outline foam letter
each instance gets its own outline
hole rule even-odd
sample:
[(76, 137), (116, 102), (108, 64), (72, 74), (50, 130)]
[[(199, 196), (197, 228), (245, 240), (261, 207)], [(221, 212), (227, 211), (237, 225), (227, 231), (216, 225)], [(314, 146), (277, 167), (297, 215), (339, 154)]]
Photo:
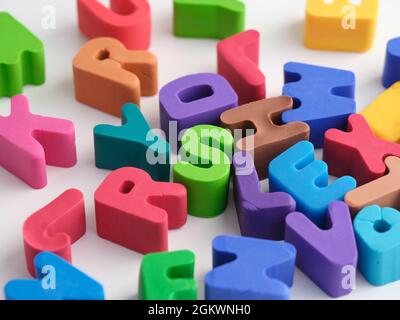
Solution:
[(178, 229), (186, 223), (187, 215), (187, 197), (186, 190), (181, 184), (162, 182), (155, 182), (145, 171), (135, 168), (127, 167), (112, 171), (95, 192), (95, 204), (97, 231), (99, 236), (120, 245), (144, 254), (154, 252), (168, 250), (168, 229)]
[(151, 27), (151, 9), (147, 0), (110, 0), (110, 10), (97, 0), (78, 0), (78, 20), (79, 28), (88, 38), (107, 37), (114, 38), (122, 42), (129, 50), (146, 50), (150, 47)]
[(342, 284), (344, 276), (342, 271), (350, 265), (356, 270), (357, 264), (357, 248), (354, 235), (351, 217), (348, 206), (343, 201), (334, 201), (329, 204), (326, 228), (320, 229), (305, 216), (298, 212), (291, 213), (287, 216), (286, 221), (285, 241), (291, 243), (296, 247), (297, 253), (296, 264), (304, 273), (324, 291), (332, 297), (339, 297), (350, 293), (352, 288), (343, 288)]
[(259, 41), (260, 36), (258, 31), (254, 30), (250, 30), (237, 34), (219, 42), (217, 46), (218, 60), (218, 73), (228, 80), (238, 95), (240, 105), (263, 99), (266, 97), (266, 90), (265, 77), (259, 68)]
[(335, 128), (345, 130), (348, 116), (356, 112), (356, 104), (354, 99), (355, 91), (355, 76), (352, 72), (343, 70), (291, 62), (284, 65), (285, 80), (285, 84), (283, 88), (283, 94), (292, 97), (295, 102), (295, 108), (287, 111), (283, 113), (282, 118), (283, 122), (287, 123), (295, 121), (302, 121), (307, 123), (310, 127), (311, 131), (310, 140), (316, 148), (322, 148), (325, 131), (331, 128)]
[(206, 300), (286, 300), (290, 298), (290, 288), (293, 282), (296, 251), (295, 247), (289, 243), (251, 238), (231, 236), (218, 236), (213, 241), (213, 270), (208, 273), (205, 280), (206, 290)]
[(384, 175), (386, 171), (386, 167), (384, 163), (385, 158), (391, 155), (400, 156), (400, 145), (383, 140), (375, 136), (363, 116), (359, 114), (354, 114), (349, 117), (348, 122), (348, 132), (343, 132), (336, 129), (331, 129), (326, 132), (324, 146), (323, 155), (324, 161), (329, 165), (329, 173), (335, 176), (350, 175), (356, 179), (359, 185), (375, 180)]
[(66, 168), (74, 166), (77, 160), (76, 156), (75, 135), (74, 124), (70, 121), (66, 120), (35, 115), (29, 112), (29, 105), (25, 96), (21, 95), (16, 95), (11, 100), (11, 114), (7, 117), (0, 117), (0, 165), (11, 173), (27, 183), (33, 188), (40, 189), (46, 186), (47, 182), (46, 164)]
[(293, 198), (288, 194), (283, 192), (269, 193), (262, 192), (257, 173), (254, 167), (253, 159), (249, 153), (243, 153), (239, 152), (234, 155), (233, 161), (233, 165), (235, 169), (234, 190), (235, 201), (241, 233), (244, 236), (274, 240), (283, 240), (284, 236), (285, 220), (286, 216), (291, 212), (295, 211), (296, 204)]
[(325, 222), (329, 203), (335, 200), (343, 200), (346, 193), (356, 187), (356, 182), (352, 177), (346, 176), (340, 178), (329, 185), (328, 178), (328, 168), (325, 162), (314, 159), (314, 149), (312, 144), (306, 141), (302, 141), (293, 146), (273, 160), (270, 164), (270, 172), (269, 179), (270, 191), (283, 191), (288, 193), (296, 200), (297, 206), (297, 210), (304, 213), (309, 219), (319, 226), (322, 226)]
[(155, 253), (145, 255), (142, 260), (139, 279), (139, 299), (144, 300), (196, 300), (197, 296), (197, 283), (194, 279), (195, 256), (193, 252), (185, 250), (180, 251)]
[(140, 106), (140, 96), (151, 96), (156, 94), (158, 89), (157, 78), (157, 59), (152, 53), (145, 51), (129, 51), (118, 40), (110, 38), (97, 38), (88, 42), (80, 50), (73, 60), (73, 66), (75, 97), (77, 101), (118, 117), (121, 111), (121, 106), (127, 103), (134, 103)]
[[(149, 173), (155, 181), (169, 181), (170, 173), (169, 144), (162, 138), (156, 135), (152, 130), (141, 112), (135, 104), (125, 104), (122, 109), (122, 126), (104, 125), (97, 125), (94, 130), (95, 161), (98, 168), (113, 170), (120, 168), (129, 166), (139, 168)], [(151, 158), (153, 152), (154, 156), (157, 153), (159, 161), (155, 164)]]
[[(102, 285), (55, 254), (48, 252), (42, 252), (35, 257), (34, 263), (37, 280), (13, 280), (7, 283), (4, 290), (6, 299), (9, 300), (104, 300), (104, 293)], [(45, 285), (46, 277), (49, 276), (49, 272), (53, 273), (55, 283), (54, 287), (48, 287)]]
[[(283, 96), (280, 97), (267, 99), (254, 102), (226, 111), (220, 115), (222, 126), (231, 130), (239, 129), (243, 131), (242, 137), (236, 143), (237, 149), (249, 152), (253, 155), (256, 168), (260, 179), (264, 179), (268, 177), (268, 165), (272, 160), (291, 146), (300, 141), (309, 139), (310, 129), (306, 123), (300, 122), (293, 122), (280, 126), (281, 116), (284, 111), (292, 109), (292, 98)], [(256, 132), (252, 135), (246, 134), (246, 130), (250, 127)]]

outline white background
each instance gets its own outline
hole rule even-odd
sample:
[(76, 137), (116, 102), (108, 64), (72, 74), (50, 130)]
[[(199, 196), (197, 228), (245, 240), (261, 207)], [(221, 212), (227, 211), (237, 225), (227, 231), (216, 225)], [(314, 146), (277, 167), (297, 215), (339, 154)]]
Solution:
[[(68, 188), (78, 188), (85, 194), (87, 229), (86, 235), (74, 244), (72, 250), (74, 265), (104, 284), (107, 299), (136, 299), (138, 273), (142, 256), (134, 252), (100, 238), (96, 235), (93, 204), (93, 193), (109, 172), (95, 168), (92, 131), (96, 124), (119, 124), (119, 119), (78, 103), (74, 99), (71, 61), (87, 39), (78, 31), (75, 0), (0, 0), (0, 11), (8, 11), (37, 35), (45, 43), (47, 78), (45, 85), (37, 87), (27, 86), (24, 92), (29, 99), (33, 113), (69, 119), (75, 122), (79, 163), (71, 169), (48, 167), (48, 186), (41, 190), (34, 190), (4, 170), (0, 169), (0, 285), (1, 289), (11, 278), (29, 278), (25, 263), (21, 230), (24, 220), (31, 214), (52, 200)], [(261, 70), (266, 74), (268, 96), (272, 97), (281, 94), (283, 78), (283, 64), (289, 61), (305, 62), (352, 70), (357, 76), (357, 99), (358, 111), (362, 109), (385, 89), (380, 84), (387, 40), (400, 35), (399, 18), (400, 0), (381, 0), (377, 34), (374, 47), (364, 54), (313, 51), (305, 48), (302, 43), (305, 6), (305, 0), (247, 0), (246, 29), (254, 28), (261, 32)], [(179, 77), (194, 73), (216, 71), (216, 41), (175, 38), (172, 34), (172, 0), (152, 0), (153, 31), (151, 51), (157, 55), (159, 60), (159, 87)], [(225, 213), (211, 220), (189, 217), (186, 225), (179, 230), (169, 232), (169, 250), (190, 249), (196, 253), (196, 278), (199, 282), (199, 298), (204, 298), (204, 276), (211, 268), (211, 241), (218, 234), (238, 234), (238, 226), (231, 194), (229, 204)], [(370, 286), (359, 273), (356, 290), (345, 298), (354, 299), (400, 299), (400, 282), (380, 287)], [(324, 299), (328, 297), (300, 271), (296, 269), (295, 282), (291, 292), (294, 299)], [(153, 128), (159, 126), (158, 96), (142, 99), (142, 110)], [(44, 15), (42, 11), (45, 5), (53, 5), (56, 10), (56, 30), (43, 30), (41, 23)], [(8, 115), (10, 99), (0, 98), (0, 114)]]

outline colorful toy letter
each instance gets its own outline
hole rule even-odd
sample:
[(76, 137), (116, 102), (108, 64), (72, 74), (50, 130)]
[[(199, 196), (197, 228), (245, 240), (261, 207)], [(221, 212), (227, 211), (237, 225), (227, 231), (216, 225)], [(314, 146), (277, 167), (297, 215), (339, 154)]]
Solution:
[(94, 130), (95, 161), (98, 168), (113, 170), (120, 168), (129, 166), (139, 168), (149, 173), (154, 180), (168, 182), (170, 177), (169, 144), (162, 138), (156, 135), (152, 130), (141, 112), (135, 104), (125, 104), (122, 109), (122, 126), (104, 125), (97, 125)]
[(387, 49), (385, 65), (383, 77), (383, 84), (385, 88), (388, 88), (400, 80), (400, 37), (393, 39), (389, 41), (387, 45)]
[(345, 201), (350, 208), (353, 215), (355, 215), (363, 208), (370, 205), (378, 205), (382, 207), (392, 207), (400, 211), (400, 158), (392, 156), (385, 158), (385, 163), (389, 172), (384, 176), (361, 186), (347, 193), (345, 197)]
[(359, 253), (359, 269), (368, 282), (376, 286), (384, 285), (395, 281), (400, 280), (400, 261), (398, 258), (400, 254), (400, 212), (392, 208), (382, 208), (376, 205), (365, 208), (359, 212), (354, 221), (354, 228), (356, 236)]
[(285, 83), (283, 90), (283, 94), (293, 98), (295, 108), (287, 111), (283, 113), (282, 118), (283, 122), (287, 123), (295, 121), (302, 121), (307, 123), (311, 128), (310, 140), (316, 148), (322, 148), (325, 131), (331, 128), (335, 128), (345, 130), (348, 116), (356, 112), (356, 104), (354, 99), (355, 91), (355, 74), (349, 71), (291, 62), (284, 65)]
[(240, 229), (243, 236), (275, 240), (284, 240), (285, 219), (287, 215), (295, 210), (296, 204), (293, 198), (288, 194), (283, 192), (269, 193), (262, 192), (252, 156), (246, 152), (239, 152), (234, 155), (233, 161), (233, 165), (235, 169), (234, 184), (234, 196)]
[(9, 97), (22, 93), (24, 85), (42, 85), (45, 81), (45, 56), (43, 43), (24, 26), (7, 12), (0, 12), (0, 41), (1, 45), (0, 56), (0, 97), (4, 96)]
[(48, 252), (41, 252), (35, 258), (34, 263), (37, 279), (33, 280), (23, 279), (25, 280), (13, 280), (7, 283), (4, 290), (6, 300), (104, 300), (104, 292), (101, 284), (73, 266), (66, 261), (55, 254)]
[(329, 4), (327, 0), (307, 0), (305, 31), (305, 44), (308, 48), (322, 50), (352, 51), (361, 52), (369, 50), (372, 46), (374, 41), (376, 29), (378, 10), (378, 0), (362, 0), (360, 4), (355, 5), (349, 0), (331, 0)]
[(212, 38), (222, 39), (228, 37), (244, 30), (245, 22), (245, 5), (242, 1), (234, 0), (174, 0), (174, 34), (179, 37)]
[(326, 228), (320, 229), (301, 213), (295, 212), (288, 215), (286, 219), (286, 224), (285, 241), (293, 244), (296, 248), (297, 253), (296, 264), (303, 272), (325, 292), (332, 297), (339, 297), (351, 293), (354, 283), (357, 265), (357, 248), (353, 230), (352, 222), (348, 206), (343, 201), (332, 201), (328, 207), (328, 215)]
[(400, 113), (398, 106), (400, 103), (400, 81), (394, 84), (377, 98), (361, 113), (365, 118), (375, 134), (382, 139), (393, 142), (398, 143), (400, 142), (400, 127), (398, 121), (398, 117), (400, 117)]
[(126, 49), (122, 43), (115, 39), (111, 38), (97, 38), (88, 42), (80, 50), (73, 60), (73, 66), (75, 97), (77, 101), (118, 117), (121, 111), (121, 106), (127, 103), (134, 103), (140, 106), (140, 96), (151, 96), (156, 94), (158, 90), (157, 57), (148, 51), (130, 51)]
[[(161, 128), (170, 139), (170, 125), (176, 125), (177, 133), (181, 134), (183, 130), (201, 124), (219, 125), (219, 118), (221, 113), (238, 105), (238, 99), (237, 95), (228, 82), (220, 75), (209, 73), (195, 74), (182, 77), (171, 82), (164, 86), (160, 91), (160, 118)], [(172, 144), (177, 142), (178, 136), (172, 141), (168, 141)], [(176, 124), (172, 123), (176, 120)]]
[(213, 241), (213, 270), (208, 273), (205, 280), (206, 300), (286, 300), (290, 298), (290, 288), (293, 282), (296, 251), (295, 247), (291, 244), (280, 241), (274, 241), (234, 236), (218, 236)]
[(33, 188), (40, 189), (47, 185), (47, 181), (46, 164), (49, 165), (67, 168), (75, 165), (77, 161), (75, 139), (75, 131), (73, 123), (67, 120), (47, 117), (31, 114), (29, 111), (29, 106), (27, 98), (22, 95), (16, 95), (11, 100), (11, 112), (9, 116), (5, 117), (0, 117), (0, 165), (5, 169), (25, 182)]
[(400, 145), (377, 138), (373, 133), (363, 116), (359, 114), (352, 114), (348, 120), (348, 132), (344, 132), (336, 129), (331, 129), (326, 132), (323, 153), (323, 158), (329, 167), (329, 173), (334, 176), (350, 175), (357, 180), (358, 185), (362, 185), (385, 175), (386, 169), (384, 162), (386, 157), (392, 155), (400, 157)]
[(146, 50), (150, 47), (151, 29), (151, 9), (147, 0), (110, 0), (110, 10), (97, 0), (78, 0), (78, 22), (79, 28), (83, 34), (90, 38), (105, 37), (115, 38), (120, 41), (130, 50)]
[(69, 189), (62, 194), (47, 205), (28, 217), (23, 226), (23, 236), (26, 261), (28, 269), (32, 276), (35, 276), (34, 258), (41, 252), (46, 251), (52, 252), (60, 256), (64, 259), (70, 262), (72, 262), (71, 245), (83, 236), (86, 231), (85, 213), (84, 200), (82, 192), (76, 189)]
[[(282, 96), (281, 97), (266, 99), (254, 102), (226, 111), (220, 115), (222, 126), (231, 130), (232, 132), (237, 129), (242, 131), (242, 136), (236, 143), (237, 150), (248, 151), (253, 155), (256, 168), (260, 179), (262, 180), (268, 177), (268, 165), (274, 158), (286, 150), (291, 146), (300, 141), (309, 139), (310, 129), (306, 123), (300, 122), (292, 122), (281, 126), (281, 114), (287, 110), (292, 110), (293, 102), (290, 97)], [(250, 133), (249, 128), (254, 130)]]
[(193, 252), (186, 250), (181, 251), (154, 253), (145, 255), (142, 260), (139, 279), (139, 299), (144, 300), (197, 300), (197, 283), (194, 279), (195, 260), (195, 256)]
[(293, 146), (273, 160), (270, 164), (269, 171), (269, 184), (271, 192), (280, 191), (287, 192), (295, 199), (298, 211), (303, 213), (313, 222), (321, 228), (326, 222), (326, 214), (329, 203), (335, 200), (343, 200), (346, 193), (356, 187), (356, 182), (352, 177), (346, 176), (340, 178), (329, 185), (328, 178), (328, 168), (325, 162), (318, 160), (314, 160), (314, 149), (312, 144), (306, 141), (302, 141)]
[(254, 30), (248, 30), (232, 36), (219, 42), (217, 46), (217, 51), (218, 73), (229, 81), (233, 88), (239, 96), (239, 105), (245, 104), (266, 98), (266, 80), (264, 75), (259, 68), (259, 49), (260, 35), (258, 31)]
[(188, 213), (195, 216), (207, 218), (215, 217), (223, 212), (226, 208), (228, 197), (232, 151), (233, 153), (233, 138), (229, 131), (218, 127), (207, 125), (199, 125), (187, 130), (182, 138), (182, 146), (180, 150), (180, 156), (181, 160), (173, 166), (173, 180), (184, 185), (187, 189), (188, 195)]
[(145, 171), (135, 168), (127, 167), (112, 171), (95, 192), (95, 204), (97, 231), (99, 236), (120, 245), (143, 254), (168, 250), (168, 229), (177, 229), (184, 225), (187, 219), (187, 196), (185, 187), (177, 183), (155, 182)]

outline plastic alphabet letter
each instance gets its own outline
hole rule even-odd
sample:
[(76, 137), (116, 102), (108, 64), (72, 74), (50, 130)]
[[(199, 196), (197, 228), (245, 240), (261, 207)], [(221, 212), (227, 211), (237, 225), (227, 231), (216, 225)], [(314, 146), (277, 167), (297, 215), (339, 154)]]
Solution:
[(43, 43), (24, 26), (7, 12), (0, 12), (0, 41), (1, 45), (0, 56), (0, 98), (4, 96), (9, 97), (23, 93), (23, 85), (42, 85), (45, 81), (45, 56)]
[(324, 291), (331, 297), (338, 297), (349, 294), (352, 290), (342, 286), (344, 276), (342, 271), (345, 267), (352, 266), (355, 270), (357, 267), (357, 248), (350, 214), (348, 206), (343, 201), (334, 201), (329, 204), (327, 225), (325, 229), (320, 229), (305, 216), (299, 212), (295, 212), (288, 215), (286, 219), (286, 224), (285, 241), (291, 243), (296, 247), (297, 252), (296, 265), (313, 281)]
[[(161, 137), (155, 135), (141, 112), (135, 104), (125, 104), (122, 109), (122, 126), (104, 125), (97, 125), (94, 130), (95, 161), (98, 168), (113, 170), (120, 168), (129, 166), (139, 168), (149, 173), (154, 180), (168, 182), (170, 177), (170, 173), (169, 144)], [(157, 159), (153, 160), (149, 158), (157, 155)]]
[(329, 173), (334, 176), (350, 175), (356, 179), (359, 185), (375, 180), (384, 175), (386, 171), (386, 166), (384, 163), (385, 158), (392, 155), (400, 157), (400, 145), (383, 140), (375, 136), (363, 116), (359, 114), (352, 114), (348, 120), (348, 132), (344, 132), (336, 129), (330, 129), (325, 134), (325, 138), (323, 154), (323, 158), (329, 167)]
[(283, 192), (269, 193), (265, 193), (261, 191), (260, 183), (255, 169), (253, 160), (250, 154), (246, 152), (239, 152), (234, 155), (233, 164), (235, 170), (234, 183), (234, 196), (241, 234), (244, 236), (274, 240), (284, 240), (285, 219), (287, 215), (295, 210), (296, 204), (293, 198), (288, 194)]
[(383, 77), (383, 84), (385, 88), (388, 88), (400, 80), (400, 37), (393, 39), (389, 41), (387, 45), (387, 49), (385, 65)]
[(293, 282), (296, 252), (295, 246), (281, 241), (275, 241), (233, 236), (218, 236), (213, 241), (213, 270), (206, 275), (205, 284), (206, 300), (288, 300), (290, 297), (290, 288)]
[(139, 282), (139, 299), (144, 300), (196, 300), (197, 296), (197, 283), (194, 279), (195, 256), (193, 252), (186, 250), (180, 251), (146, 254), (143, 258), (140, 271)]
[(245, 23), (245, 5), (242, 1), (234, 0), (174, 0), (174, 34), (179, 37), (212, 38), (222, 39), (243, 31)]
[[(63, 259), (53, 253), (47, 252), (41, 252), (34, 258), (34, 263), (37, 279), (33, 280), (24, 279), (18, 280), (13, 280), (7, 283), (4, 290), (6, 299), (9, 300), (104, 300), (104, 292), (101, 284), (73, 266)], [(45, 278), (52, 272), (56, 273), (54, 275), (55, 285), (48, 287), (44, 285)]]
[(40, 189), (46, 186), (47, 182), (46, 164), (49, 165), (67, 168), (74, 166), (77, 161), (75, 139), (75, 131), (73, 123), (67, 120), (47, 117), (31, 114), (29, 111), (29, 106), (27, 98), (22, 95), (16, 95), (11, 100), (11, 112), (9, 116), (5, 117), (0, 117), (0, 165), (5, 169), (25, 182), (33, 188)]
[(23, 233), (25, 253), (28, 269), (33, 277), (35, 274), (33, 260), (38, 253), (45, 251), (53, 252), (69, 262), (72, 262), (71, 245), (83, 236), (86, 231), (85, 213), (84, 200), (82, 192), (76, 189), (69, 189), (63, 193), (47, 205), (28, 217), (23, 226)]
[(264, 75), (259, 68), (259, 51), (260, 35), (258, 31), (254, 30), (248, 30), (232, 36), (219, 42), (217, 46), (218, 74), (226, 78), (239, 96), (239, 105), (245, 104), (266, 98), (266, 80)]
[(151, 9), (147, 0), (110, 0), (110, 9), (106, 8), (99, 0), (78, 0), (78, 22), (79, 28), (83, 34), (90, 38), (105, 37), (115, 38), (123, 43), (125, 47), (131, 50), (146, 50), (150, 47), (151, 29)]
[(200, 124), (219, 125), (219, 118), (222, 112), (233, 108), (238, 105), (238, 98), (228, 81), (218, 74), (206, 73), (195, 74), (182, 77), (171, 82), (164, 86), (160, 91), (160, 117), (161, 129), (165, 132), (167, 137), (169, 137), (169, 126), (171, 121), (176, 121), (178, 135), (184, 130)]
[(400, 262), (398, 258), (400, 254), (400, 212), (392, 208), (382, 208), (376, 205), (372, 205), (365, 208), (359, 212), (354, 221), (354, 228), (356, 236), (359, 253), (359, 269), (366, 279), (373, 285), (378, 286), (383, 285), (400, 280)]
[(284, 66), (285, 84), (283, 88), (283, 94), (292, 97), (295, 102), (295, 108), (287, 111), (283, 113), (282, 118), (283, 122), (287, 123), (295, 121), (302, 121), (307, 123), (311, 128), (310, 140), (316, 148), (322, 148), (325, 131), (331, 128), (335, 128), (345, 130), (348, 116), (356, 112), (356, 103), (354, 99), (355, 93), (355, 76), (353, 72), (337, 69), (299, 63), (290, 62)]
[(312, 144), (306, 141), (302, 141), (293, 146), (273, 160), (270, 164), (270, 168), (269, 183), (271, 192), (282, 191), (289, 193), (295, 199), (298, 211), (303, 213), (320, 228), (326, 223), (326, 214), (329, 203), (335, 200), (343, 200), (346, 193), (356, 187), (356, 182), (352, 177), (346, 176), (340, 178), (329, 185), (328, 178), (328, 168), (325, 162), (314, 159), (314, 149)]
[(233, 148), (233, 137), (229, 131), (218, 127), (207, 125), (199, 125), (187, 130), (182, 138), (182, 146), (180, 150), (180, 154), (181, 160), (173, 166), (173, 180), (184, 185), (187, 189), (188, 195), (188, 213), (195, 216), (207, 218), (215, 217), (223, 212), (226, 208), (228, 197), (231, 166), (231, 159)]
[(380, 95), (364, 110), (361, 113), (365, 118), (373, 131), (380, 138), (391, 142), (398, 143), (400, 142), (400, 127), (397, 120), (400, 116), (400, 112), (397, 106), (400, 104), (400, 81), (398, 81)]
[(368, 50), (372, 47), (375, 36), (378, 12), (378, 0), (362, 0), (360, 4), (355, 5), (353, 0), (307, 0), (306, 18), (305, 27), (305, 44), (308, 48), (320, 50), (327, 50), (348, 51), (363, 52)]
[(385, 158), (385, 163), (389, 172), (386, 175), (361, 186), (347, 193), (345, 197), (345, 201), (351, 209), (353, 216), (357, 214), (363, 208), (370, 205), (378, 205), (382, 207), (391, 207), (400, 210), (400, 158), (392, 156)]
[(110, 241), (143, 254), (168, 250), (168, 229), (177, 229), (184, 225), (187, 219), (187, 194), (184, 186), (174, 183), (153, 181), (145, 171), (130, 167), (126, 167), (114, 171), (110, 173), (95, 192), (95, 204), (97, 231), (99, 236)]
[[(249, 152), (253, 155), (256, 168), (260, 179), (262, 180), (268, 177), (268, 168), (269, 164), (272, 160), (291, 146), (300, 141), (309, 139), (310, 129), (306, 123), (302, 122), (291, 122), (287, 124), (281, 125), (281, 114), (287, 110), (291, 110), (293, 106), (293, 102), (291, 98), (286, 96), (278, 97), (252, 102), (224, 112), (220, 117), (222, 126), (229, 129), (233, 132), (236, 129), (242, 129), (242, 137), (236, 143), (236, 149)], [(246, 131), (249, 127), (254, 128), (255, 134), (246, 133)]]
[(80, 50), (73, 60), (73, 69), (75, 96), (76, 100), (82, 103), (118, 117), (120, 116), (121, 106), (127, 103), (133, 103), (140, 106), (140, 96), (152, 96), (156, 94), (158, 90), (158, 81), (157, 60), (156, 56), (147, 51), (129, 51), (118, 40), (111, 38), (96, 38), (86, 43)]

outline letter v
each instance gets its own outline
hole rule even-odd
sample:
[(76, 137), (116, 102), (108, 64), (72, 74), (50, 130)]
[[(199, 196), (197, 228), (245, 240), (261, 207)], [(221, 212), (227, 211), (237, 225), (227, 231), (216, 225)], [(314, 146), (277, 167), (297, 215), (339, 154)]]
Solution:
[(306, 275), (324, 291), (329, 295), (333, 297), (338, 297), (351, 293), (351, 288), (342, 288), (342, 279), (345, 275), (342, 272), (344, 266), (357, 266), (357, 250), (351, 218), (348, 206), (343, 201), (335, 201), (330, 203), (328, 209), (327, 228), (323, 230), (319, 228), (314, 224), (302, 213), (296, 212), (289, 214), (286, 219), (285, 241), (293, 244), (297, 250), (297, 257), (296, 264)]

